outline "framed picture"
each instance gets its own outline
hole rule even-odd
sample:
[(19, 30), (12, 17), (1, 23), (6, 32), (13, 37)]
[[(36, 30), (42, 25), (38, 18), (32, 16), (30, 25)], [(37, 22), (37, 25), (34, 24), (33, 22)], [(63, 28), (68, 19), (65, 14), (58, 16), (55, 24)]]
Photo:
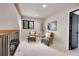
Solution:
[(57, 21), (52, 21), (48, 23), (47, 27), (49, 31), (56, 31), (57, 29)]
[(24, 20), (23, 21), (23, 29), (34, 29), (34, 21)]

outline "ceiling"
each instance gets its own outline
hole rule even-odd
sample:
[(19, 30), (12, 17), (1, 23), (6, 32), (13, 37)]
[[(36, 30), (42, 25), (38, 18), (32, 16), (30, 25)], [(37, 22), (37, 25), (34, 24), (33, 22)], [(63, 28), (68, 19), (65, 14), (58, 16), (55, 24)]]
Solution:
[(21, 12), (23, 16), (28, 16), (41, 18), (45, 18), (60, 11), (67, 8), (67, 7), (75, 5), (74, 3), (50, 3), (48, 4), (47, 2), (46, 6), (48, 7), (44, 8), (42, 7), (43, 3), (20, 3), (19, 5)]

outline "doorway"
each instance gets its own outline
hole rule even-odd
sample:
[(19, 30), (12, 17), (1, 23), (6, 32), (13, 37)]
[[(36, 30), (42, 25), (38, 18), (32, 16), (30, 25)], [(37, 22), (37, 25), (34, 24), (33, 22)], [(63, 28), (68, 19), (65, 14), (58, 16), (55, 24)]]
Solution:
[(69, 50), (71, 50), (75, 49), (79, 47), (79, 41), (78, 43), (79, 39), (79, 9), (71, 12), (70, 12), (69, 16), (70, 14), (69, 27)]

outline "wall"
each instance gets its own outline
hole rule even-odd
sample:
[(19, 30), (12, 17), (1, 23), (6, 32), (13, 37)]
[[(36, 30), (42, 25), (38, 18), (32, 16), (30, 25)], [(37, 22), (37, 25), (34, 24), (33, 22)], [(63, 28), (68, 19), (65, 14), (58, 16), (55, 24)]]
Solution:
[(0, 5), (0, 30), (9, 30), (13, 29), (11, 30), (15, 29), (19, 30), (20, 36), (19, 34), (20, 41), (21, 39), (21, 18), (16, 9), (13, 3), (3, 3), (1, 4)]
[(21, 17), (17, 10), (15, 6), (13, 5), (16, 15), (17, 21), (16, 21), (18, 25), (19, 29), (19, 37), (21, 43), (21, 34), (22, 28), (21, 30), (22, 26), (21, 21)]
[(63, 10), (55, 14), (51, 14), (53, 15), (51, 16), (46, 19), (45, 18), (44, 27), (45, 32), (43, 33), (48, 32), (50, 31), (47, 30), (47, 26), (48, 22), (55, 21), (57, 21), (57, 31), (51, 31), (53, 32), (55, 37), (54, 36), (54, 41), (53, 46), (54, 46), (61, 49), (67, 49), (68, 51), (69, 43), (69, 12), (73, 11), (74, 10), (79, 9), (79, 6), (75, 6), (77, 5), (70, 7)]
[(42, 31), (41, 30), (41, 19), (38, 19), (34, 18), (36, 19), (32, 18), (30, 20), (30, 17), (25, 17), (21, 19), (24, 20), (29, 20), (34, 21), (34, 29), (33, 30), (29, 29), (23, 29), (22, 26), (23, 28), (22, 21), (21, 22), (22, 27), (21, 28), (21, 39), (22, 41), (27, 39), (27, 36), (29, 36), (29, 32), (34, 31), (36, 31), (37, 35), (39, 33), (40, 35)]
[(8, 29), (6, 30), (10, 29), (8, 30), (13, 29), (19, 29), (19, 26), (16, 13), (14, 8), (13, 4), (8, 4), (10, 3), (6, 4), (8, 3), (4, 3), (0, 4), (0, 30), (4, 30)]

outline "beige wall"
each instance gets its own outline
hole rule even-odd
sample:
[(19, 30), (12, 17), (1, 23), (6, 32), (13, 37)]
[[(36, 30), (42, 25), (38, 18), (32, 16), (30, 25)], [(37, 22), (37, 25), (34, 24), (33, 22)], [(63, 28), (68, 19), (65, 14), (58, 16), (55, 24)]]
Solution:
[(70, 12), (76, 9), (79, 9), (79, 7), (77, 6), (73, 6), (75, 7), (64, 9), (66, 10), (63, 10), (58, 13), (54, 14), (46, 19), (45, 18), (44, 27), (45, 32), (48, 32), (47, 27), (48, 22), (55, 21), (57, 21), (57, 31), (51, 31), (53, 32), (55, 36), (53, 45), (56, 46), (58, 47), (56, 48), (64, 49), (68, 49), (69, 45), (69, 12)]
[(0, 4), (0, 30), (3, 30), (10, 29), (8, 30), (13, 29), (19, 29), (19, 23), (18, 25), (17, 15), (15, 11), (17, 10), (14, 9), (14, 5), (12, 4), (8, 4), (10, 3), (6, 4), (8, 3), (4, 3)]

